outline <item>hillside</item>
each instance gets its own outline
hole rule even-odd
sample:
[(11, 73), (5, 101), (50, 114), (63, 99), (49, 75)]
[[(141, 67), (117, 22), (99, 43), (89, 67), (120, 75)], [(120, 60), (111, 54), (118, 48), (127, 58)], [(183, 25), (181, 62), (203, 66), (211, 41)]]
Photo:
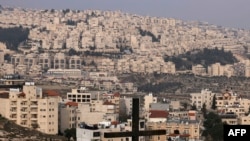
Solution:
[(223, 50), (225, 49), (221, 48), (223, 49), (214, 48), (216, 49), (210, 49), (204, 48), (203, 50), (199, 50), (189, 51), (187, 53), (178, 55), (179, 56), (167, 56), (163, 59), (166, 61), (171, 61), (175, 63), (177, 71), (178, 70), (182, 70), (191, 69), (193, 64), (194, 65), (200, 64), (202, 65), (206, 68), (211, 65), (218, 62), (222, 65), (231, 64), (238, 62), (238, 61), (230, 51), (228, 52)]
[(12, 141), (47, 141), (47, 140), (54, 141), (66, 141), (66, 140), (63, 136), (49, 135), (44, 134), (38, 131), (22, 127), (2, 117), (0, 117), (0, 140), (3, 140), (8, 139)]

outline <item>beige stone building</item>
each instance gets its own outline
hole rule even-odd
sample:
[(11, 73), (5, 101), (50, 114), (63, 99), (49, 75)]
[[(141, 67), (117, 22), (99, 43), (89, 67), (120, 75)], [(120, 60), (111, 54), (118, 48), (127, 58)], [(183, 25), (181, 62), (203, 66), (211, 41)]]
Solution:
[(201, 109), (203, 104), (205, 103), (206, 104), (206, 108), (209, 109), (211, 108), (213, 97), (216, 94), (211, 91), (207, 89), (202, 89), (200, 93), (193, 93), (189, 94), (191, 95), (191, 103), (192, 105), (196, 105), (197, 109), (201, 110), (199, 109)]
[(25, 57), (24, 61), (24, 65), (28, 66), (27, 67), (28, 70), (29, 68), (30, 70), (31, 66), (37, 65), (38, 61), (38, 55), (33, 53), (29, 54), (28, 53)]
[(25, 56), (21, 54), (14, 54), (11, 58), (11, 63), (15, 66), (19, 65), (23, 65), (24, 64), (24, 60)]
[(26, 82), (24, 86), (22, 91), (18, 89), (11, 89), (7, 92), (2, 93), (1, 96), (0, 101), (3, 105), (0, 111), (2, 116), (3, 116), (12, 121), (24, 127), (33, 128), (47, 134), (57, 134), (58, 132), (58, 103), (60, 99), (59, 94), (53, 91), (47, 91), (43, 92), (41, 88), (35, 86), (34, 82)]
[(245, 116), (249, 111), (250, 100), (248, 99), (241, 98), (241, 97), (242, 96), (238, 95), (232, 91), (227, 91), (220, 95), (217, 95), (216, 98), (216, 106), (220, 116), (221, 116), (223, 122), (228, 122), (226, 123), (231, 125), (244, 124), (248, 124), (249, 122), (249, 116)]
[(149, 139), (149, 141), (165, 141), (169, 138), (174, 139), (177, 137), (185, 139), (190, 140), (200, 139), (201, 135), (201, 133), (200, 128), (201, 124), (199, 121), (193, 120), (168, 120), (168, 121), (164, 123), (160, 122), (153, 122), (147, 123), (146, 129), (147, 128), (148, 130), (165, 129), (166, 129), (167, 135), (155, 136), (151, 136)]
[(66, 57), (64, 53), (56, 53), (54, 57), (54, 69), (66, 69), (67, 68), (66, 65)]
[(197, 65), (192, 66), (192, 73), (196, 75), (206, 75), (206, 68), (203, 66), (199, 64)]
[(74, 102), (67, 101), (65, 102), (61, 102), (59, 108), (59, 130), (62, 134), (67, 129), (76, 128), (78, 124), (78, 122), (82, 119), (79, 117), (77, 117), (78, 107), (78, 103)]
[(150, 104), (153, 103), (157, 103), (157, 97), (154, 97), (152, 93), (149, 94), (144, 96), (144, 109), (146, 112), (150, 110)]
[(0, 67), (4, 62), (4, 53), (1, 49), (0, 52)]
[(75, 55), (73, 57), (72, 55), (69, 59), (69, 69), (81, 69), (81, 62), (82, 62), (80, 57)]
[(52, 60), (49, 53), (43, 53), (39, 55), (39, 59), (38, 64), (41, 65), (42, 69), (50, 69), (51, 67), (51, 60)]
[(82, 103), (91, 103), (91, 93), (89, 93), (85, 87), (79, 87), (81, 88), (73, 89), (72, 90), (72, 91), (68, 93), (67, 94), (67, 100), (69, 100), (73, 102)]

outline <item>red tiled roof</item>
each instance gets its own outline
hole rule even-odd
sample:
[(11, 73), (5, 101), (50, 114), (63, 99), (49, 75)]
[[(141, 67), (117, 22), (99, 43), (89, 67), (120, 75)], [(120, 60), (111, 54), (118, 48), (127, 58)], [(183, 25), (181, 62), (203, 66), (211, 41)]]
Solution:
[(68, 102), (64, 105), (74, 106), (77, 107), (78, 105), (78, 103), (74, 102)]
[(44, 94), (48, 96), (59, 96), (59, 93), (53, 90), (47, 90), (42, 94)]
[(120, 93), (119, 92), (115, 92), (117, 93), (114, 93), (114, 97), (120, 97)]
[(23, 96), (27, 95), (23, 92), (18, 95), (19, 96)]
[(113, 121), (112, 120), (111, 125), (117, 125), (118, 123), (118, 121)]
[(188, 113), (189, 116), (195, 116), (195, 113)]
[(114, 103), (107, 101), (106, 101), (102, 104), (105, 105), (116, 105)]
[(167, 111), (159, 110), (150, 110), (149, 113), (150, 113), (149, 118), (167, 118), (168, 114), (168, 112)]

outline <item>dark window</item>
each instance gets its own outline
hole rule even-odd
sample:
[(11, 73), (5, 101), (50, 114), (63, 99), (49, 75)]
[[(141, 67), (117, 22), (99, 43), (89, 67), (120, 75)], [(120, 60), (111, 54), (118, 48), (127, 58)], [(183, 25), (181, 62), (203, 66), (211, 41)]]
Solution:
[(99, 137), (100, 136), (100, 132), (93, 132), (93, 137)]

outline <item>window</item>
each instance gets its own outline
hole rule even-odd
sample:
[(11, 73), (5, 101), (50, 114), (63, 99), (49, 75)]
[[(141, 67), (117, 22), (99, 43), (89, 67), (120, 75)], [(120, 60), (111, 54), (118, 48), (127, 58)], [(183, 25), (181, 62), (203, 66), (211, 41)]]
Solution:
[(93, 137), (99, 137), (100, 136), (100, 132), (93, 132)]

